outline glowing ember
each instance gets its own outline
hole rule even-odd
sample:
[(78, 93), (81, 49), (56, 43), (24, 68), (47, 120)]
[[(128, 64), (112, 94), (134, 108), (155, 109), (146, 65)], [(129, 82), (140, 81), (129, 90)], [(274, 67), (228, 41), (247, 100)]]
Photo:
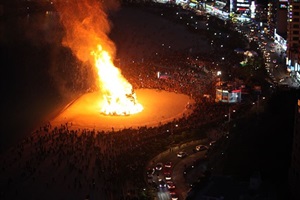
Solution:
[(105, 12), (111, 7), (117, 7), (117, 1), (81, 0), (77, 0), (75, 1), (58, 1), (55, 5), (60, 14), (60, 19), (65, 28), (66, 35), (64, 37), (62, 43), (66, 46), (70, 47), (79, 60), (84, 62), (88, 61), (95, 66), (95, 70), (98, 75), (96, 82), (97, 85), (103, 95), (103, 99), (101, 102), (101, 113), (108, 115), (128, 115), (137, 113), (143, 110), (142, 105), (137, 102), (135, 94), (131, 85), (121, 74), (120, 70), (113, 65), (111, 56), (114, 56), (115, 50), (114, 43), (108, 38), (107, 34), (110, 30), (110, 25)]
[(100, 87), (103, 94), (103, 101), (101, 107), (101, 112), (108, 115), (128, 115), (136, 113), (141, 112), (143, 109), (142, 105), (137, 102), (136, 96), (131, 85), (121, 74), (120, 70), (114, 66), (108, 53), (102, 49), (101, 45), (98, 45), (97, 51), (93, 51), (91, 54), (95, 57), (95, 65), (97, 69), (99, 80)]

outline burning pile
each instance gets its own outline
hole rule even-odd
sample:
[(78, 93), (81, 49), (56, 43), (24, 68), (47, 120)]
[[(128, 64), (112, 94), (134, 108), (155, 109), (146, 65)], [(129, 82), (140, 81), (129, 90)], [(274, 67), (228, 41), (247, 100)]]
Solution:
[(56, 7), (60, 15), (60, 19), (65, 28), (66, 35), (63, 39), (63, 45), (70, 47), (79, 60), (84, 62), (88, 61), (95, 66), (95, 71), (98, 76), (97, 77), (96, 83), (100, 91), (103, 95), (100, 105), (101, 109), (101, 113), (108, 115), (128, 115), (140, 112), (143, 110), (142, 105), (137, 102), (137, 99), (131, 84), (123, 77), (120, 70), (114, 66), (112, 59), (114, 55), (115, 49), (114, 43), (108, 38), (107, 34), (110, 30), (110, 26), (106, 15), (104, 6), (107, 6), (114, 1), (80, 0), (71, 0), (67, 1), (57, 2)]
[(101, 107), (101, 112), (108, 115), (127, 115), (137, 113), (143, 110), (143, 107), (137, 102), (135, 94), (131, 85), (121, 74), (119, 69), (114, 66), (108, 53), (102, 49), (102, 48), (99, 44), (96, 52), (93, 51), (92, 54), (95, 59), (95, 65), (98, 69), (99, 83), (102, 87), (101, 88), (103, 94), (104, 92), (104, 99), (103, 103)]

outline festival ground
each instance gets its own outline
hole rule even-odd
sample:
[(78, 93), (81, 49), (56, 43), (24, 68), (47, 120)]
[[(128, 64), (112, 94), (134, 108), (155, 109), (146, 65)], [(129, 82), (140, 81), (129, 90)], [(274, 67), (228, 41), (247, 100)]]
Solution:
[(110, 116), (101, 114), (99, 104), (100, 104), (101, 94), (96, 92), (85, 94), (67, 106), (58, 116), (51, 120), (51, 124), (58, 127), (62, 124), (68, 123), (72, 124), (71, 128), (76, 129), (92, 129), (104, 131), (118, 130), (126, 128), (135, 128), (143, 126), (157, 126), (171, 121), (180, 118), (185, 115), (186, 117), (191, 111), (191, 107), (194, 102), (189, 96), (172, 92), (162, 91), (147, 89), (140, 89), (136, 91), (138, 102), (142, 104), (144, 108), (142, 112), (133, 115), (125, 116)]

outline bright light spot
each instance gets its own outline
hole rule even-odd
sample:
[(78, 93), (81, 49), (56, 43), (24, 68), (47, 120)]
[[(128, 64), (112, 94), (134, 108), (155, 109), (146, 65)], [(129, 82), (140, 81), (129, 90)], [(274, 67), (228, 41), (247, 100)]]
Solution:
[(103, 50), (101, 45), (97, 45), (97, 50), (90, 52), (94, 57), (95, 65), (97, 69), (99, 85), (103, 94), (103, 100), (100, 106), (101, 108), (101, 113), (109, 115), (128, 115), (137, 113), (142, 111), (143, 109), (142, 105), (137, 102), (136, 95), (131, 85), (122, 75), (119, 69), (114, 66), (110, 56), (107, 51)]

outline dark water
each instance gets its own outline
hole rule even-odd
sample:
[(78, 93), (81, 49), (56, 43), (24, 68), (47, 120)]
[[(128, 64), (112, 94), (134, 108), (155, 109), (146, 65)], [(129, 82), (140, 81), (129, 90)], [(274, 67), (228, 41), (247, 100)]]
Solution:
[(74, 91), (79, 91), (86, 87), (85, 82), (82, 78), (82, 70), (78, 70), (81, 65), (72, 55), (71, 51), (65, 48), (60, 45), (63, 34), (63, 30), (59, 23), (57, 14), (53, 12), (49, 12), (1, 19), (0, 26), (1, 80), (1, 125), (0, 152), (16, 141), (28, 134), (51, 115), (72, 98)]

